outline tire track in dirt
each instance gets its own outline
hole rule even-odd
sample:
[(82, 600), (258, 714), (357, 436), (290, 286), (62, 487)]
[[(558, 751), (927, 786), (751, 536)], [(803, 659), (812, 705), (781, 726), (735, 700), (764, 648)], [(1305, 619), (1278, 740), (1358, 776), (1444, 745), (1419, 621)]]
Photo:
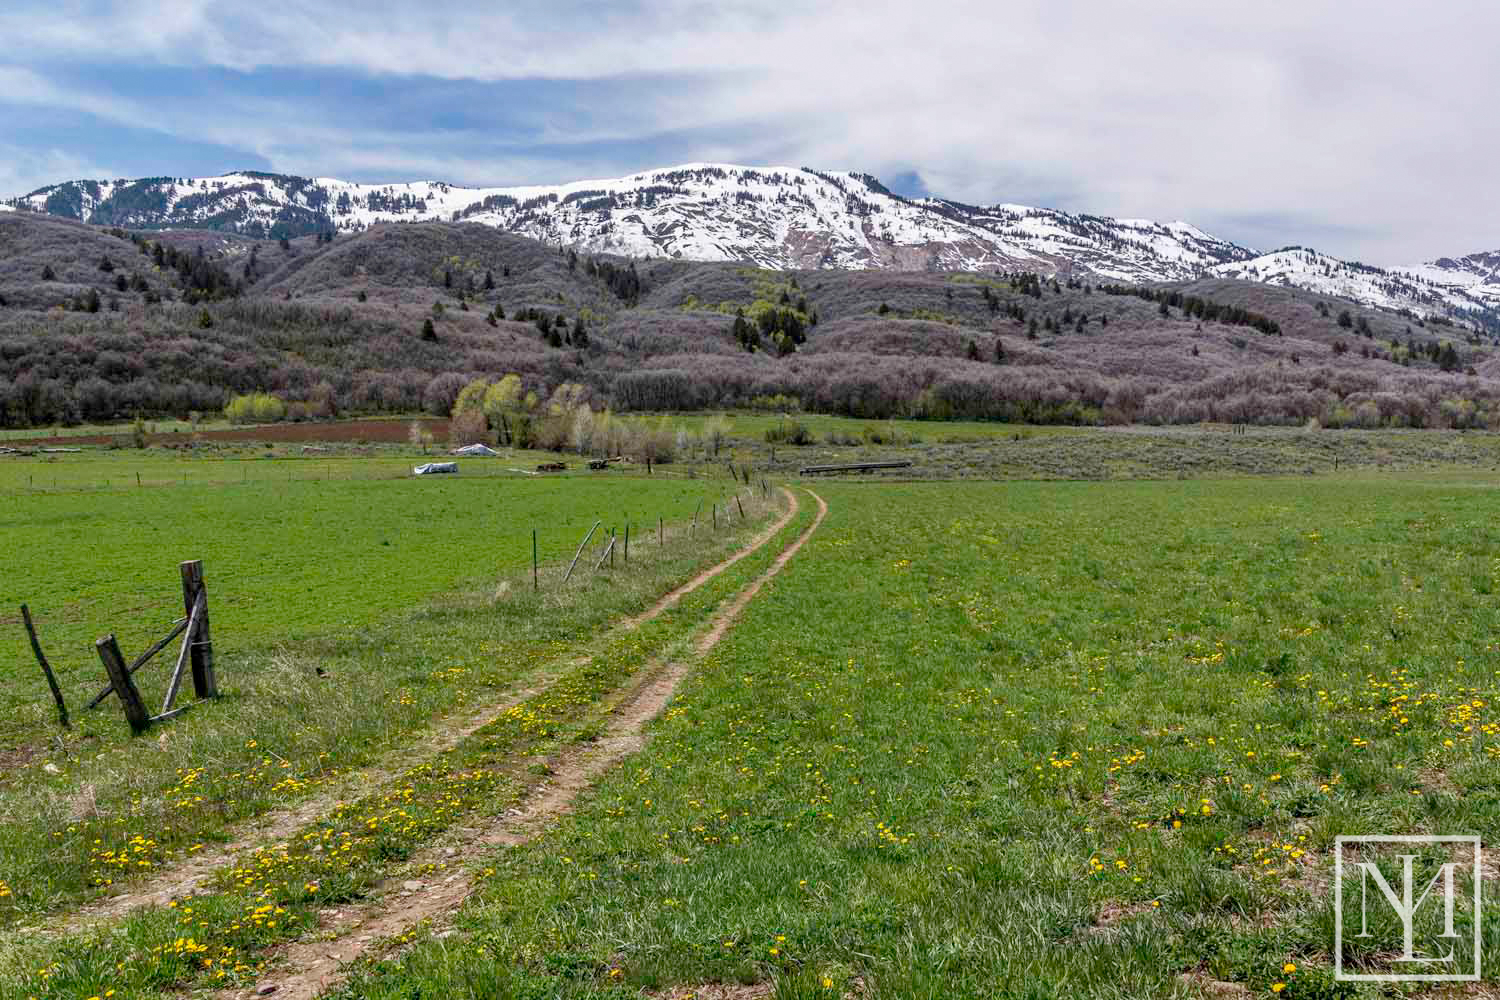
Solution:
[(680, 600), (757, 550), (776, 536), (797, 513), (798, 504), (794, 495), (783, 487), (782, 491), (789, 501), (788, 512), (774, 524), (755, 537), (752, 543), (716, 565), (702, 572), (686, 583), (670, 591), (645, 612), (638, 616), (624, 619), (619, 627), (626, 629), (634, 629), (650, 621), (677, 604)]
[[(246, 1000), (270, 989), (278, 1000), (312, 1000), (342, 981), (346, 964), (364, 956), (381, 942), (409, 931), (425, 922), (444, 923), (476, 888), (470, 875), (455, 872), (439, 879), (387, 882), (375, 902), (328, 911), (314, 934), (316, 939), (296, 941), (275, 956), (287, 973), (267, 975), (255, 988), (220, 991), (221, 1000)], [(473, 832), (444, 850), (464, 853), (496, 847), (522, 845), (537, 836), (549, 823), (567, 814), (578, 796), (588, 790), (600, 775), (647, 745), (646, 725), (664, 710), (691, 669), (692, 662), (673, 661), (654, 671), (613, 711), (603, 733), (592, 744), (569, 747), (551, 761), (549, 778), (529, 792), (520, 806), (487, 830)], [(691, 660), (699, 660), (715, 647), (762, 588), (784, 568), (820, 526), (829, 509), (821, 497), (809, 490), (819, 509), (811, 525), (777, 557), (770, 567), (734, 597), (726, 608), (713, 617), (710, 629), (693, 643)], [(447, 856), (433, 849), (413, 857), (414, 867)], [(794, 495), (784, 490), (790, 501), (789, 520), (800, 508)]]
[[(409, 746), (381, 763), (343, 775), (336, 789), (289, 807), (272, 810), (230, 829), (230, 842), (220, 847), (206, 848), (162, 869), (131, 890), (92, 901), (27, 932), (52, 935), (76, 932), (121, 919), (139, 908), (161, 906), (196, 891), (239, 854), (256, 846), (275, 847), (318, 817), (359, 798), (410, 767), (444, 753), (502, 717), (509, 710), (544, 691), (556, 677), (547, 674), (526, 687), (457, 720), (440, 720), (415, 752)], [(636, 629), (660, 616), (688, 595), (766, 545), (791, 522), (799, 510), (795, 496), (783, 488), (789, 502), (787, 510), (741, 549), (663, 596), (646, 611), (618, 622), (605, 633)], [(572, 667), (588, 662), (588, 656), (568, 661)]]

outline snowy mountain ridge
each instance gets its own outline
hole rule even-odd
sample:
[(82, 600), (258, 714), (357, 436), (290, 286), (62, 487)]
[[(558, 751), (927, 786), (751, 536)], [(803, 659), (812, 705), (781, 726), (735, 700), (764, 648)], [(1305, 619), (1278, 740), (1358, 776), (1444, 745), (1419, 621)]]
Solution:
[(1500, 325), (1500, 253), (1449, 259), (1392, 272), (1294, 247), (1262, 255), (1184, 223), (1112, 218), (1013, 204), (974, 206), (939, 198), (910, 199), (894, 194), (870, 174), (696, 163), (614, 178), (535, 186), (475, 188), (430, 181), (377, 185), (258, 172), (233, 173), (218, 177), (64, 182), (12, 200), (7, 207), (44, 212), (91, 223), (145, 229), (184, 228), (226, 229), (260, 236), (360, 230), (383, 222), (471, 221), (586, 252), (710, 261), (741, 261), (772, 269), (1022, 270), (1124, 281), (1178, 281), (1217, 276), (1293, 285), (1379, 307)]

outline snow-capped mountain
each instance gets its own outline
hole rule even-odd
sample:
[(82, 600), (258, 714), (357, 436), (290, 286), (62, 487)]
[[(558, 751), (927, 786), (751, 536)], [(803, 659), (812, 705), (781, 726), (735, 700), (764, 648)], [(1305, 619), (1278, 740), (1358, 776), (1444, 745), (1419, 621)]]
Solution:
[(871, 176), (783, 167), (753, 168), (714, 164), (694, 164), (618, 178), (533, 187), (469, 188), (433, 182), (380, 185), (245, 172), (213, 178), (67, 182), (14, 200), (14, 205), (95, 223), (146, 228), (225, 228), (265, 235), (360, 229), (383, 221), (468, 220), (583, 250), (641, 256), (752, 262), (770, 268), (1017, 269), (1090, 273), (1122, 280), (1190, 279), (1209, 266), (1250, 256), (1250, 252), (1181, 222), (1163, 225), (1143, 220), (1119, 220), (1016, 205), (976, 207), (938, 199), (910, 200), (894, 195)]
[(1500, 251), (1485, 253), (1476, 253), (1460, 258), (1442, 258), (1417, 267), (1405, 269), (1410, 276), (1436, 284), (1463, 288), (1471, 295), (1485, 301), (1494, 306), (1500, 307)]
[(216, 177), (66, 182), (12, 200), (8, 205), (101, 224), (143, 228), (212, 228), (263, 236), (358, 230), (385, 222), (472, 221), (583, 251), (710, 261), (743, 261), (769, 268), (1015, 269), (1129, 281), (1176, 281), (1215, 276), (1291, 285), (1421, 316), (1443, 314), (1500, 330), (1500, 254), (1479, 254), (1392, 272), (1294, 247), (1261, 255), (1186, 224), (1111, 218), (1009, 204), (974, 206), (937, 198), (915, 200), (897, 196), (868, 174), (823, 172), (805, 168), (692, 164), (622, 177), (549, 186), (474, 188), (429, 181), (395, 184), (364, 184), (248, 171)]
[(1307, 248), (1289, 247), (1242, 261), (1223, 264), (1210, 269), (1214, 275), (1296, 287), (1380, 308), (1409, 311), (1419, 316), (1446, 315), (1483, 324), (1489, 312), (1500, 302), (1500, 285), (1485, 286), (1483, 275), (1458, 268), (1445, 269), (1436, 264), (1414, 269), (1389, 271), (1356, 262), (1345, 261)]

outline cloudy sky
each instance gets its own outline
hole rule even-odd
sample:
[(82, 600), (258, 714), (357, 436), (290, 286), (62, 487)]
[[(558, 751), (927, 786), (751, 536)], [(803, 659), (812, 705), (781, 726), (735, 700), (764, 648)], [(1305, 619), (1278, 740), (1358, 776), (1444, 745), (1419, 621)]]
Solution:
[(236, 0), (4, 0), (0, 31), (0, 197), (75, 177), (200, 176), (251, 168), (374, 182), (434, 178), (469, 184), (552, 183), (696, 161), (859, 170), (879, 175), (899, 191), (979, 202), (1012, 201), (1111, 215), (1185, 220), (1261, 250), (1296, 243), (1388, 266), (1500, 247), (1500, 7), (1489, 0), (1437, 0), (1420, 6), (1386, 0), (1265, 0), (1258, 4), (1099, 0), (859, 0), (623, 0), (616, 2), (441, 0)]

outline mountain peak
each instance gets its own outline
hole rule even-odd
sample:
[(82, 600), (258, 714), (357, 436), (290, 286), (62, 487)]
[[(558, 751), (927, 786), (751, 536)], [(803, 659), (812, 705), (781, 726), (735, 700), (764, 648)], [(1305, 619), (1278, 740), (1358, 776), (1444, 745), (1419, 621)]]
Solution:
[(380, 184), (242, 170), (210, 178), (157, 177), (134, 180), (78, 180), (40, 189), (8, 205), (100, 224), (143, 229), (222, 229), (259, 237), (356, 230), (392, 222), (469, 221), (582, 251), (635, 257), (744, 262), (771, 269), (862, 269), (1012, 271), (1078, 275), (1125, 282), (1182, 281), (1207, 276), (1232, 276), (1302, 287), (1380, 307), (1444, 314), (1500, 326), (1500, 254), (1476, 254), (1394, 273), (1291, 246), (1263, 254), (1215, 237), (1188, 222), (1112, 218), (1009, 203), (981, 206), (935, 197), (911, 199), (896, 195), (872, 174), (797, 167), (695, 162), (549, 186), (471, 187), (432, 180)]

